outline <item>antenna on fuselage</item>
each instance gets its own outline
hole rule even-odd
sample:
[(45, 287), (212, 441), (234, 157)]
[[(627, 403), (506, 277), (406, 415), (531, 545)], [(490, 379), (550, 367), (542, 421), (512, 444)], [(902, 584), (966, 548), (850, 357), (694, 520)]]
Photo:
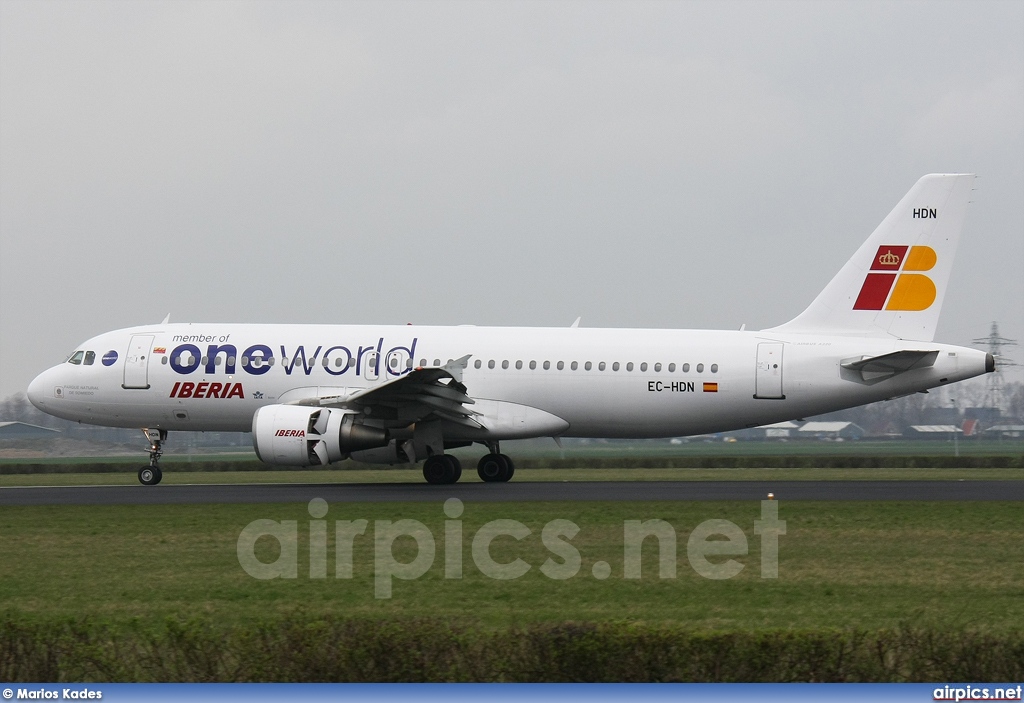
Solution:
[(582, 318), (580, 316), (575, 319), (575, 320), (570, 326), (570, 328), (578, 328)]
[(165, 325), (169, 323), (170, 319), (170, 313), (168, 313), (165, 317), (160, 324)]

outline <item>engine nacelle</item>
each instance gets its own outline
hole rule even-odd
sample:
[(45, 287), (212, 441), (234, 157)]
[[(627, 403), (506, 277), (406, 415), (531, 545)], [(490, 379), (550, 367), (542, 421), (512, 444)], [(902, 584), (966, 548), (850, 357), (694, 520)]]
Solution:
[(386, 446), (389, 441), (388, 431), (356, 423), (361, 415), (352, 411), (278, 404), (261, 407), (254, 415), (252, 428), (254, 448), (259, 459), (265, 463), (295, 466), (308, 466), (323, 465), (344, 459), (352, 452)]

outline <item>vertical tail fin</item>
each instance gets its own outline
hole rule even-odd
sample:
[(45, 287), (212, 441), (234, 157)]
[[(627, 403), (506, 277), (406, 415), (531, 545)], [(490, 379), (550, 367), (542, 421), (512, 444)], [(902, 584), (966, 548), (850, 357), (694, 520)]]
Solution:
[(865, 336), (886, 336), (923, 341), (933, 339), (975, 176), (971, 174), (932, 174), (922, 177), (884, 220), (805, 311), (789, 322), (777, 327), (773, 331), (823, 333)]

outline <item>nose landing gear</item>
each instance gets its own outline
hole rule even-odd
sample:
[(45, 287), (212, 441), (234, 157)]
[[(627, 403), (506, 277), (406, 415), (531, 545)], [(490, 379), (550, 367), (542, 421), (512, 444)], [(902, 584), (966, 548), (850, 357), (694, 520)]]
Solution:
[(158, 464), (159, 458), (162, 454), (161, 448), (162, 444), (167, 438), (167, 431), (163, 429), (154, 430), (148, 428), (143, 430), (150, 444), (149, 459), (149, 465), (141, 468), (138, 472), (138, 478), (141, 484), (149, 486), (159, 484), (162, 479), (162, 472)]

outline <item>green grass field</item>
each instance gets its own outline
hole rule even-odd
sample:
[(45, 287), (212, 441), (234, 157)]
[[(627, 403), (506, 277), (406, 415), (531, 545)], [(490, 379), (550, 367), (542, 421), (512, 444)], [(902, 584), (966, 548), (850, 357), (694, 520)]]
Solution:
[[(466, 504), (462, 518), (464, 578), (445, 578), (445, 517), (442, 504), (357, 504), (329, 506), (327, 579), (309, 578), (309, 514), (305, 505), (113, 506), (5, 507), (0, 516), (0, 613), (41, 621), (83, 616), (114, 623), (158, 624), (166, 618), (206, 617), (227, 625), (303, 617), (436, 618), (493, 627), (543, 622), (590, 621), (677, 624), (704, 630), (755, 630), (921, 626), (947, 630), (966, 628), (1005, 633), (1024, 623), (1024, 508), (1020, 503), (780, 502), (779, 518), (787, 522), (787, 533), (779, 539), (779, 578), (760, 579), (760, 539), (752, 530), (761, 505), (744, 502)], [(391, 599), (374, 598), (373, 536), (376, 520), (420, 520), (433, 534), (438, 550), (430, 570), (413, 581), (394, 580)], [(240, 567), (236, 551), (240, 531), (254, 519), (298, 521), (298, 579), (256, 580)], [(736, 557), (745, 567), (734, 579), (714, 581), (701, 577), (690, 567), (686, 554), (687, 537), (700, 522), (720, 517), (738, 524), (749, 540), (749, 554)], [(654, 518), (666, 520), (678, 534), (677, 578), (659, 579), (655, 539), (645, 541), (642, 579), (623, 578), (623, 522)], [(532, 568), (521, 578), (499, 581), (481, 575), (471, 556), (471, 541), (483, 523), (497, 519), (519, 520), (532, 530), (520, 543), (509, 537), (497, 538), (490, 551), (497, 562), (523, 559)], [(541, 529), (554, 519), (572, 520), (581, 530), (571, 541), (581, 554), (583, 566), (574, 578), (553, 581), (538, 568), (553, 554), (542, 544)], [(367, 534), (355, 540), (352, 579), (334, 579), (334, 521), (367, 519)], [(413, 539), (401, 536), (394, 544), (396, 557), (407, 562), (415, 555)], [(264, 537), (256, 544), (259, 557), (268, 563), (277, 557), (277, 542)], [(608, 562), (611, 576), (601, 581), (592, 574), (596, 561)]]

